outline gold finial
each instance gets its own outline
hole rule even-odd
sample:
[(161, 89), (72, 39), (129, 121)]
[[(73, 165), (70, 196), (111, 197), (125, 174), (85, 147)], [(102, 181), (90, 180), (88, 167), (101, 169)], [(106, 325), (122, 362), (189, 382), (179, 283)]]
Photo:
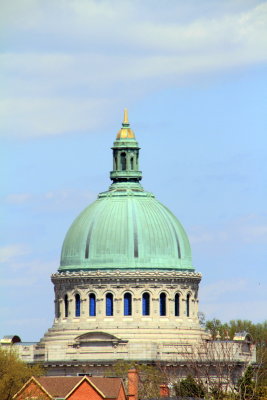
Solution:
[(116, 137), (116, 139), (135, 139), (135, 136), (133, 131), (131, 130), (128, 118), (128, 110), (126, 109), (124, 109), (124, 118), (122, 123), (122, 127), (118, 133)]
[(124, 117), (123, 124), (129, 124), (128, 115), (128, 111), (125, 107), (124, 112)]

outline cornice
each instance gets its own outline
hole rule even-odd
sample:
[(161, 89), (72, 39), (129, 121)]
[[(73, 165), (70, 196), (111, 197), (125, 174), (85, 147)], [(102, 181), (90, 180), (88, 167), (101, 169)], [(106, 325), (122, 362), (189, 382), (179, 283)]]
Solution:
[(192, 279), (201, 280), (202, 274), (198, 272), (183, 271), (167, 270), (162, 271), (156, 270), (121, 270), (113, 270), (79, 271), (69, 271), (59, 272), (52, 274), (51, 279), (54, 280), (60, 280), (80, 278), (97, 279), (108, 279), (112, 280), (117, 278), (122, 279), (161, 279), (183, 279), (188, 278)]

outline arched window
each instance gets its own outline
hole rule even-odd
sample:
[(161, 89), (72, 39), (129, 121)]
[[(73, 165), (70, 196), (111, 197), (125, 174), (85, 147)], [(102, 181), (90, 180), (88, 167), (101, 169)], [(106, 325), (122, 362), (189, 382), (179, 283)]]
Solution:
[(180, 297), (179, 293), (176, 293), (175, 298), (174, 306), (174, 310), (175, 316), (180, 316)]
[(67, 319), (69, 313), (68, 306), (68, 295), (65, 295), (64, 298), (64, 306), (65, 312), (64, 314)]
[(76, 317), (80, 317), (80, 309), (81, 303), (80, 296), (81, 295), (77, 294), (75, 296), (75, 315)]
[(134, 160), (132, 156), (130, 159), (130, 167), (132, 171), (134, 168)]
[(160, 296), (160, 316), (166, 316), (166, 295), (165, 293), (161, 293)]
[(145, 292), (142, 297), (142, 315), (146, 316), (150, 315), (150, 297), (149, 293)]
[(89, 316), (96, 316), (96, 298), (95, 294), (91, 293), (89, 296)]
[(126, 153), (122, 152), (124, 153), (121, 153), (121, 170), (124, 170), (122, 171), (126, 170)]
[(106, 316), (113, 316), (113, 295), (112, 293), (108, 293), (106, 296)]
[(124, 315), (127, 316), (131, 316), (132, 314), (132, 295), (129, 293), (125, 293), (124, 298)]
[(186, 316), (189, 317), (190, 315), (190, 295), (188, 292), (186, 299)]

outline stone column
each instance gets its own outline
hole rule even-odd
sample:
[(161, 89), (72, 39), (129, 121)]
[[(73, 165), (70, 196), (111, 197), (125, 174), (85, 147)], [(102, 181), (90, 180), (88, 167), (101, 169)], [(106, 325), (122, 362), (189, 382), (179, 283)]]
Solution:
[(87, 297), (83, 297), (83, 299), (81, 296), (81, 307), (80, 314), (81, 318), (86, 318), (88, 316), (89, 312), (88, 301)]
[(154, 315), (155, 317), (159, 317), (159, 298), (151, 295), (151, 306), (150, 315), (152, 316)]
[(186, 318), (186, 299), (183, 294), (180, 298), (180, 315), (182, 318)]
[(69, 294), (68, 297), (69, 295), (68, 302), (68, 317), (70, 318), (74, 318), (75, 316), (75, 302), (72, 296), (71, 298)]
[(172, 293), (171, 296), (167, 298), (167, 315), (171, 318), (175, 317), (174, 316), (174, 296)]
[(57, 297), (54, 301), (54, 307), (55, 317), (57, 320), (60, 316), (59, 301), (59, 300)]
[(126, 170), (130, 170), (130, 154), (129, 149), (126, 153)]
[(102, 295), (100, 298), (98, 294), (96, 298), (96, 314), (101, 320), (105, 315), (105, 297)]
[(59, 313), (59, 319), (62, 319), (64, 316), (64, 307), (63, 309), (64, 305), (64, 302), (62, 298), (60, 298), (58, 299)]
[(140, 318), (141, 314), (141, 297), (135, 297), (133, 294), (132, 301), (132, 313), (133, 317), (137, 317)]

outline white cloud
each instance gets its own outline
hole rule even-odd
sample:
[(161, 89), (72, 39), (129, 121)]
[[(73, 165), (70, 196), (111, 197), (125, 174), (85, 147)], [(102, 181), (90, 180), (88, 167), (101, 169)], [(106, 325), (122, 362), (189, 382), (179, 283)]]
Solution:
[[(108, 109), (110, 101), (103, 99), (99, 100), (95, 99), (81, 99), (55, 98), (46, 98), (35, 97), (31, 98), (10, 98), (0, 102), (0, 113), (3, 123), (11, 136), (19, 134), (21, 137), (46, 135), (66, 133), (76, 131), (85, 131), (92, 130), (98, 127), (103, 118), (103, 110)], [(13, 118), (14, 114), (14, 109), (17, 109), (16, 118)]]
[(41, 318), (21, 318), (11, 319), (6, 321), (7, 325), (8, 326), (13, 327), (13, 325), (16, 330), (19, 327), (30, 326), (34, 327), (38, 326), (43, 325), (47, 322), (45, 317)]
[[(58, 265), (58, 260), (45, 261), (38, 259), (24, 259), (21, 261), (14, 261), (9, 263), (9, 268), (14, 271), (18, 272), (19, 271), (24, 271), (26, 275), (30, 277), (30, 284), (39, 279), (40, 275), (46, 278), (49, 276), (49, 273), (56, 272)], [(17, 285), (28, 285), (27, 279), (18, 276), (13, 280), (17, 281)]]
[(189, 237), (192, 244), (217, 243), (215, 244), (224, 243), (245, 243), (249, 244), (258, 243), (262, 244), (267, 243), (267, 224), (266, 217), (254, 214), (250, 214), (242, 217), (214, 227), (194, 226), (188, 230)]
[(1, 247), (0, 248), (0, 263), (5, 263), (10, 262), (18, 258), (27, 254), (29, 254), (29, 249), (26, 245), (22, 244), (11, 244), (13, 245), (9, 245)]
[(241, 229), (241, 233), (244, 239), (244, 241), (249, 242), (260, 240), (264, 240), (265, 243), (267, 243), (267, 223), (260, 223), (260, 221), (258, 225), (246, 226), (245, 226)]
[(93, 201), (97, 198), (97, 194), (86, 190), (61, 189), (56, 191), (50, 191), (43, 193), (35, 194), (31, 193), (20, 193), (10, 194), (5, 197), (5, 202), (12, 205), (16, 206), (22, 204), (25, 206), (30, 206), (32, 210), (32, 208), (49, 208), (49, 210), (61, 210), (72, 209), (74, 204), (76, 208), (78, 204), (84, 205), (85, 202), (89, 202)]
[(257, 322), (266, 320), (266, 314), (267, 300), (266, 298), (267, 286), (265, 282), (257, 282), (257, 280), (235, 279), (236, 280), (230, 278), (227, 280), (216, 281), (206, 285), (202, 283), (200, 290), (200, 310), (204, 312), (206, 316), (206, 319), (218, 318), (224, 321), (228, 321), (232, 319), (248, 319)]
[(202, 243), (208, 243), (212, 241), (213, 240), (213, 236), (212, 233), (201, 231), (201, 227), (192, 227), (190, 231), (189, 230), (190, 242), (191, 244)]
[(12, 204), (22, 204), (29, 201), (31, 199), (32, 195), (28, 193), (14, 193), (16, 194), (11, 194), (7, 196), (6, 197), (6, 202)]
[(204, 283), (201, 288), (201, 298), (203, 301), (207, 301), (212, 302), (217, 300), (223, 296), (227, 295), (230, 293), (244, 292), (244, 291), (248, 290), (249, 285), (248, 282), (243, 279), (238, 279), (240, 280), (232, 280), (234, 281), (229, 280), (215, 281), (217, 282), (206, 285)]
[(96, 194), (89, 191), (84, 190), (84, 191), (71, 190), (67, 189), (63, 189), (63, 190), (54, 191), (50, 191), (45, 193), (41, 195), (44, 199), (49, 200), (53, 200), (57, 202), (58, 203), (62, 203), (62, 201), (66, 201), (73, 202), (74, 199), (79, 200), (77, 199), (87, 200), (91, 200), (96, 199)]
[(240, 1), (226, 2), (224, 6), (205, 0), (206, 15), (203, 14), (202, 9), (191, 2), (187, 6), (182, 2), (171, 2), (168, 8), (156, 6), (154, 2), (106, 1), (87, 1), (43, 2), (26, 0), (21, 8), (21, 2), (15, 1), (4, 6), (3, 15), (7, 33), (12, 31), (12, 38), (7, 41), (9, 45), (1, 57), (1, 67), (4, 75), (5, 89), (1, 104), (2, 135), (29, 136), (60, 134), (75, 131), (92, 131), (112, 118), (113, 111), (121, 106), (121, 102), (131, 102), (156, 86), (178, 85), (202, 74), (225, 71), (230, 69), (267, 61), (267, 2)]
[(1, 279), (0, 283), (0, 287), (6, 288), (9, 287), (11, 288), (16, 287), (32, 287), (33, 284), (35, 284), (37, 279), (36, 279), (33, 277), (29, 278), (28, 276), (26, 277), (18, 277), (14, 278), (14, 277), (11, 278)]
[(249, 301), (245, 301), (244, 298), (240, 298), (240, 300), (236, 301), (229, 301), (226, 303), (221, 302), (206, 303), (205, 301), (201, 302), (201, 311), (203, 311), (205, 315), (207, 320), (214, 318), (218, 318), (223, 321), (229, 321), (235, 319), (251, 320), (254, 322), (262, 322), (266, 320), (266, 316), (267, 300), (257, 300), (249, 299)]

